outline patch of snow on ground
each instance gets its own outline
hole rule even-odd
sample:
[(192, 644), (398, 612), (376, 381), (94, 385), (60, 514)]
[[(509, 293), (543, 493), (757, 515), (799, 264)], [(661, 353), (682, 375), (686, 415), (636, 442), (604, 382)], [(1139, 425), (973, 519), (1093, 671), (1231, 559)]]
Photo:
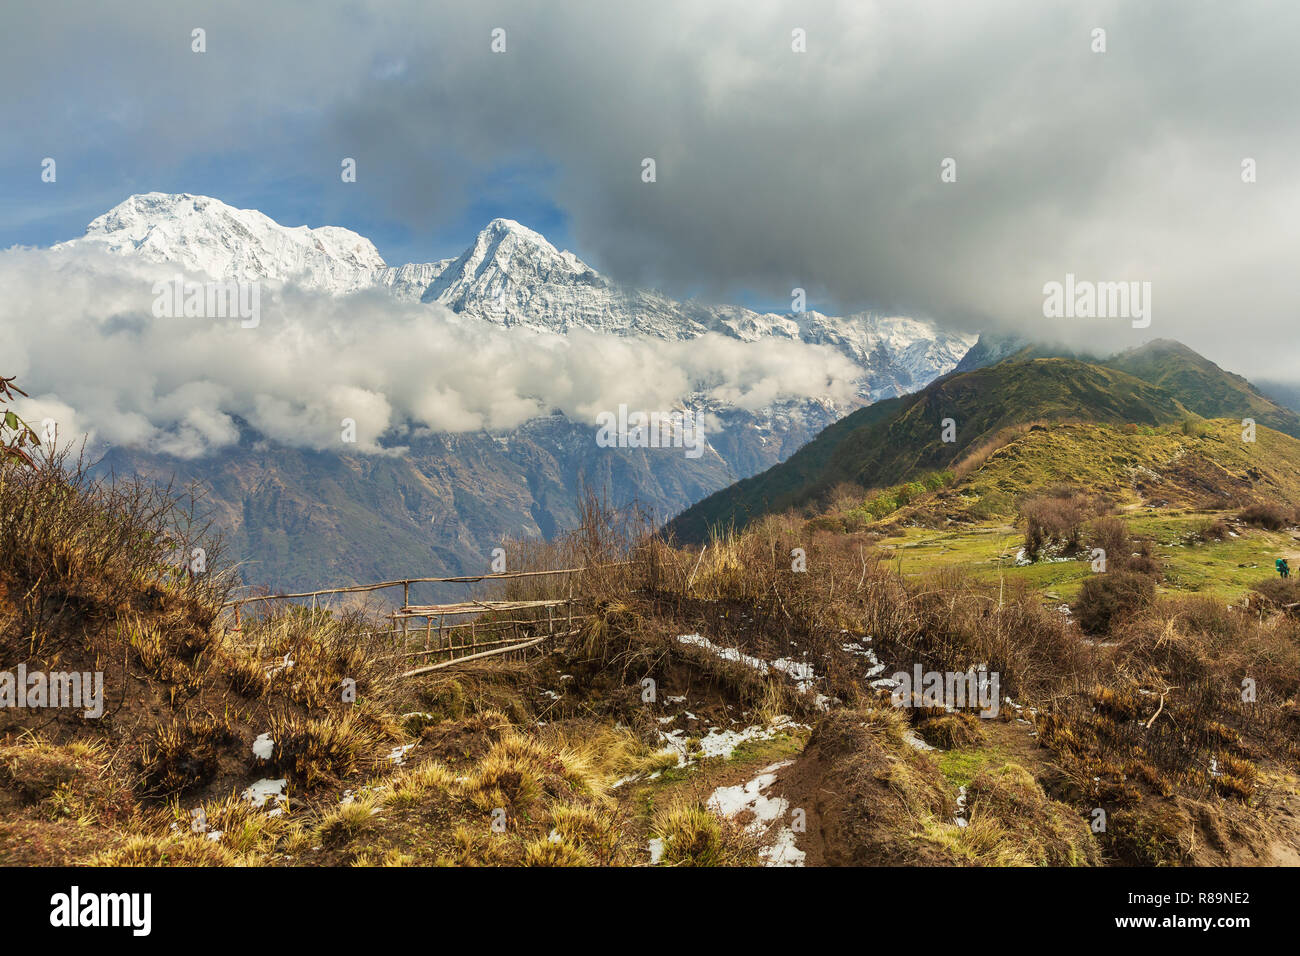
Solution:
[(252, 751), (255, 757), (264, 760), (269, 760), (273, 753), (274, 743), (269, 733), (263, 733), (256, 738), (252, 746)]
[[(789, 809), (789, 803), (785, 798), (768, 796), (765, 792), (776, 780), (776, 772), (792, 764), (794, 760), (786, 760), (765, 768), (753, 779), (744, 784), (716, 789), (705, 805), (718, 815), (730, 818), (748, 812), (754, 817), (746, 826), (751, 832), (763, 834), (783, 819)], [(806, 854), (797, 848), (794, 831), (783, 824), (775, 835), (773, 843), (760, 849), (760, 855), (766, 866), (803, 866)]]
[[(881, 663), (875, 654), (874, 649), (858, 642), (846, 642), (840, 647), (844, 652), (863, 657), (867, 660), (869, 667), (865, 677), (872, 678), (876, 677), (885, 670), (885, 665)], [(864, 637), (863, 641), (870, 642), (872, 637)], [(892, 688), (892, 680), (890, 683)]]
[(650, 855), (650, 861), (651, 865), (657, 865), (662, 859), (664, 852), (664, 841), (660, 838), (651, 838), (648, 842), (648, 848)]
[(701, 647), (724, 660), (742, 663), (763, 674), (767, 674), (769, 670), (768, 663), (764, 660), (747, 655), (736, 648), (725, 648), (715, 644), (708, 639), (699, 634), (680, 635), (677, 639), (679, 643)]
[(733, 817), (748, 809), (754, 814), (756, 823), (770, 824), (780, 817), (788, 803), (782, 798), (771, 798), (762, 793), (776, 781), (775, 770), (788, 765), (788, 761), (765, 769), (757, 776), (744, 784), (717, 788), (707, 801), (707, 807), (722, 816)]
[(912, 730), (910, 728), (906, 730), (904, 735), (907, 742), (913, 747), (919, 751), (934, 751), (938, 749), (925, 741)]
[(255, 807), (263, 807), (270, 800), (277, 800), (282, 795), (287, 783), (287, 778), (272, 779), (264, 778), (253, 783), (241, 793), (241, 798), (249, 802)]
[(798, 849), (794, 832), (791, 828), (783, 826), (778, 832), (772, 845), (761, 849), (759, 855), (766, 865), (772, 867), (799, 867), (804, 865), (806, 855), (803, 850)]
[[(725, 648), (715, 644), (700, 634), (679, 635), (677, 639), (680, 643), (701, 647), (722, 659), (741, 663), (765, 675), (774, 670), (784, 674), (794, 681), (799, 692), (806, 694), (812, 692), (818, 679), (812, 664), (788, 658), (782, 658), (769, 662), (743, 653), (737, 648)], [(820, 710), (828, 709), (831, 698), (818, 694), (815, 703)], [(884, 670), (884, 664), (869, 672), (869, 677)], [(874, 655), (868, 650), (871, 661), (875, 663)]]
[(703, 758), (716, 757), (729, 758), (738, 745), (753, 740), (771, 740), (779, 733), (799, 729), (806, 729), (806, 725), (801, 724), (784, 715), (779, 715), (768, 725), (755, 725), (736, 731), (711, 727), (708, 733), (698, 738), (699, 744), (698, 753), (689, 749), (688, 742), (691, 735), (681, 729), (665, 733), (660, 731), (660, 741), (678, 756), (677, 767), (685, 767), (698, 757)]
[(794, 680), (801, 693), (806, 693), (811, 689), (815, 679), (815, 674), (811, 665), (804, 662), (800, 662), (787, 658), (782, 658), (772, 662), (771, 667), (776, 670), (786, 674)]
[(393, 748), (390, 753), (386, 755), (388, 760), (399, 766), (404, 765), (405, 759), (405, 754), (417, 745), (411, 742), (411, 744), (401, 745)]

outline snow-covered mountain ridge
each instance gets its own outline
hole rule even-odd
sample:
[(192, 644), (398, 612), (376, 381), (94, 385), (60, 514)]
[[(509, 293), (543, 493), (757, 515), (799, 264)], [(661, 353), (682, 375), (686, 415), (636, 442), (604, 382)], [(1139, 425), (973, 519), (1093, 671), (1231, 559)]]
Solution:
[(433, 262), (388, 266), (370, 240), (341, 226), (285, 227), (256, 210), (237, 209), (213, 198), (188, 194), (149, 193), (132, 196), (90, 223), (85, 236), (59, 245), (65, 248), (92, 245), (218, 279), (274, 279), (337, 296), (372, 288), (384, 289), (401, 300), (438, 303), (456, 312), (507, 327), (520, 326), (561, 334), (580, 328), (599, 333), (682, 340), (713, 332), (745, 341), (787, 339), (835, 347), (864, 371), (857, 389), (863, 402), (915, 390), (954, 368), (978, 337), (945, 332), (926, 321), (864, 313), (839, 318), (812, 311), (787, 315), (759, 313), (738, 306), (680, 302), (652, 290), (624, 287), (603, 276), (571, 252), (557, 250), (544, 236), (510, 219), (493, 219), (460, 256)]

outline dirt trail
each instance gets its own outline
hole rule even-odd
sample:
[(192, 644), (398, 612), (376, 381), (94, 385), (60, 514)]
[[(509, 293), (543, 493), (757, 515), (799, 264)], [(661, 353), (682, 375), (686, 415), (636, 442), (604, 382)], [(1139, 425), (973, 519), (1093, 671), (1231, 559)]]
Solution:
[(769, 794), (780, 796), (788, 802), (791, 814), (795, 811), (802, 811), (802, 830), (796, 830), (794, 839), (796, 848), (804, 854), (803, 866), (818, 867), (825, 865), (826, 847), (821, 818), (817, 809), (820, 803), (818, 791), (822, 789), (825, 768), (821, 760), (808, 754), (806, 750), (794, 759), (793, 763), (777, 772), (777, 781), (768, 789)]
[(1271, 838), (1261, 851), (1233, 850), (1231, 862), (1236, 865), (1300, 866), (1300, 793), (1295, 792), (1294, 785), (1298, 782), (1292, 777), (1288, 777), (1275, 792), (1264, 797), (1260, 804), (1261, 810), (1269, 811), (1269, 821), (1275, 830)]
[(1291, 536), (1297, 547), (1295, 550), (1287, 548), (1281, 550), (1280, 556), (1286, 558), (1291, 566), (1293, 573), (1297, 573), (1300, 569), (1297, 568), (1297, 564), (1300, 564), (1300, 538), (1293, 532)]
[[(719, 767), (705, 778), (692, 782), (701, 800), (718, 787), (744, 785), (769, 769), (776, 780), (761, 791), (769, 799), (780, 798), (786, 801), (786, 810), (768, 832), (765, 843), (774, 843), (782, 827), (793, 827), (793, 845), (804, 857), (798, 865), (825, 866), (828, 854), (826, 829), (818, 808), (837, 807), (840, 795), (826, 787), (829, 768), (816, 751), (805, 746), (802, 750), (785, 758), (775, 769), (754, 764), (744, 767)], [(1265, 791), (1259, 806), (1263, 824), (1239, 828), (1208, 824), (1216, 833), (1202, 832), (1193, 837), (1194, 855), (1188, 862), (1198, 865), (1273, 866), (1300, 866), (1300, 779), (1288, 773), (1277, 777)], [(986, 738), (979, 748), (993, 751), (1001, 765), (1012, 763), (1020, 765), (1038, 780), (1050, 797), (1065, 780), (1052, 752), (1040, 745), (1031, 725), (1012, 716), (1012, 720), (989, 720), (982, 724)], [(753, 819), (742, 815), (741, 823)]]
[[(790, 765), (777, 771), (777, 780), (767, 791), (768, 795), (779, 796), (788, 801), (791, 811), (803, 810), (804, 830), (795, 833), (795, 845), (805, 856), (803, 866), (826, 866), (827, 849), (825, 828), (818, 807), (835, 806), (839, 795), (826, 787), (827, 766), (819, 756), (805, 748)], [(1040, 779), (1052, 779), (1060, 774), (1050, 759), (1050, 752), (1040, 746), (1031, 734), (1032, 726), (1013, 719), (1009, 721), (990, 720), (984, 723), (988, 739), (985, 745), (1005, 755), (1005, 762), (1019, 764)], [(935, 750), (936, 757), (943, 751)]]

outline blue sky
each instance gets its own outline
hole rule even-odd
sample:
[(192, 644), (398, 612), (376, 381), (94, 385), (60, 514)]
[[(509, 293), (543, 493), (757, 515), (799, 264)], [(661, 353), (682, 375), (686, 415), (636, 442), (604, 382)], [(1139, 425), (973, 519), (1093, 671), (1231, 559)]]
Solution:
[(3, 176), (10, 185), (0, 200), (0, 249), (15, 245), (46, 246), (81, 235), (89, 222), (132, 194), (152, 191), (208, 195), (240, 208), (256, 208), (283, 225), (342, 225), (371, 239), (389, 264), (430, 261), (459, 254), (486, 223), (497, 216), (515, 219), (546, 236), (557, 248), (573, 248), (566, 215), (546, 194), (535, 175), (504, 168), (484, 175), (473, 199), (449, 218), (432, 221), (425, 230), (378, 215), (368, 196), (336, 179), (289, 179), (254, 184), (250, 171), (215, 157), (188, 163), (182, 168), (119, 176), (97, 164), (96, 157), (71, 155), (57, 164), (57, 183), (41, 183), (39, 159), (34, 171), (9, 169)]

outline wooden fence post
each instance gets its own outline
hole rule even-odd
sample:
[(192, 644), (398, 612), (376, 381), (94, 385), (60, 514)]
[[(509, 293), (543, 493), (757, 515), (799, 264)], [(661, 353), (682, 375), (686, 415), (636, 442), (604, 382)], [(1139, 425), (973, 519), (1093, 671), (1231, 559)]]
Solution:
[(403, 586), (404, 590), (403, 603), (402, 632), (402, 647), (404, 651), (408, 649), (407, 636), (409, 618), (405, 614), (405, 609), (410, 606), (409, 597), (409, 593), (410, 581), (404, 581)]

